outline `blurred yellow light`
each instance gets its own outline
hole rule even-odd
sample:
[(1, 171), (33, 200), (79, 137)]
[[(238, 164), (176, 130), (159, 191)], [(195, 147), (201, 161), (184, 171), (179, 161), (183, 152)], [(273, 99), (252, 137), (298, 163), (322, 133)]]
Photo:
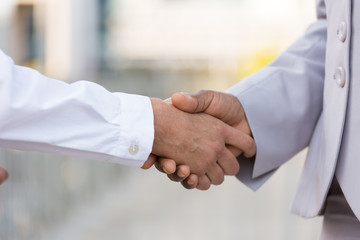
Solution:
[(276, 58), (276, 57), (280, 52), (281, 51), (277, 48), (269, 48), (262, 51), (255, 53), (252, 55), (248, 57), (244, 58), (240, 60), (239, 61), (237, 65), (237, 81), (241, 80), (241, 79), (254, 73), (265, 66), (269, 63)]

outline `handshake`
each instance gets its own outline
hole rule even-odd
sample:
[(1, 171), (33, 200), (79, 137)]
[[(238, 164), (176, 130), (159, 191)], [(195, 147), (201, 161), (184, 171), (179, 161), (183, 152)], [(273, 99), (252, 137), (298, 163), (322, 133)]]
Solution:
[[(208, 189), (212, 184), (217, 185), (221, 184), (224, 180), (224, 175), (235, 175), (239, 170), (239, 166), (236, 157), (243, 153), (245, 157), (251, 157), (255, 155), (256, 151), (256, 147), (242, 106), (236, 97), (225, 93), (210, 91), (202, 91), (194, 95), (190, 96), (181, 93), (177, 93), (172, 96), (171, 100), (165, 101), (158, 99), (151, 99), (154, 115), (154, 123), (155, 135), (152, 152), (148, 159), (144, 164), (142, 168), (147, 169), (155, 164), (158, 170), (167, 174), (171, 180), (181, 182), (184, 187), (189, 189), (196, 188), (202, 190)], [(7, 170), (0, 166), (0, 184), (8, 178)]]
[(163, 101), (158, 99), (151, 99), (154, 113), (154, 121), (155, 135), (152, 153), (142, 168), (147, 169), (155, 164), (156, 168), (160, 171), (166, 173), (171, 180), (180, 182), (185, 188), (189, 189), (196, 188), (202, 190), (207, 190), (212, 184), (217, 185), (221, 184), (224, 180), (224, 175), (234, 175), (238, 172), (240, 167), (236, 157), (242, 154), (246, 157), (253, 157), (256, 152), (256, 145), (251, 135), (251, 131), (242, 106), (236, 97), (229, 94), (212, 91), (201, 91), (194, 95), (188, 95), (180, 93), (175, 93), (171, 99)]

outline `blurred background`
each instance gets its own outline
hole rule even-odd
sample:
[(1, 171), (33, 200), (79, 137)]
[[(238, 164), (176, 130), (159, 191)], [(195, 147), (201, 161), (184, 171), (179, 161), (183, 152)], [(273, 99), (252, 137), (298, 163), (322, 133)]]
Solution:
[[(176, 91), (193, 92), (203, 89), (225, 90), (229, 87), (266, 64), (304, 32), (306, 28), (315, 18), (315, 1), (309, 0), (90, 0), (0, 0), (0, 48), (18, 64), (34, 68), (48, 76), (69, 82), (84, 79), (96, 82), (110, 90), (166, 98)], [(168, 240), (187, 239), (191, 240), (240, 239), (318, 239), (322, 218), (306, 220), (290, 214), (288, 210), (302, 167), (306, 152), (301, 152), (281, 168), (265, 186), (255, 193), (245, 187), (233, 177), (227, 177), (223, 185), (212, 188), (206, 192), (184, 190), (179, 184), (168, 181), (166, 176), (152, 169), (148, 171), (114, 164), (47, 154), (31, 153), (0, 149), (0, 163), (9, 170), (10, 178), (0, 189), (0, 240), (40, 240), (44, 239), (91, 240), (95, 239), (148, 240)]]

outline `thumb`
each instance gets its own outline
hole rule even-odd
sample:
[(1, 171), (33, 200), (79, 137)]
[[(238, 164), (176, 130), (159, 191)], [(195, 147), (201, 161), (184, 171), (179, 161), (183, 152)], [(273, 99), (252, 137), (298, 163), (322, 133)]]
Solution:
[(192, 113), (206, 112), (206, 111), (210, 105), (214, 97), (214, 92), (212, 91), (201, 91), (193, 95), (191, 95), (184, 93), (177, 93), (173, 94), (171, 98), (172, 102), (173, 105), (177, 108), (185, 112)]
[(188, 95), (184, 93), (177, 93), (173, 94), (172, 98), (172, 102), (175, 107), (185, 112), (192, 113), (198, 113), (203, 112), (221, 120), (231, 126), (238, 123), (244, 119), (245, 115), (241, 104), (237, 98), (232, 95), (225, 93), (208, 90), (203, 90), (193, 95)]
[(150, 154), (150, 155), (141, 168), (145, 170), (146, 170), (152, 167), (155, 162), (156, 162), (157, 158), (158, 157), (153, 154)]

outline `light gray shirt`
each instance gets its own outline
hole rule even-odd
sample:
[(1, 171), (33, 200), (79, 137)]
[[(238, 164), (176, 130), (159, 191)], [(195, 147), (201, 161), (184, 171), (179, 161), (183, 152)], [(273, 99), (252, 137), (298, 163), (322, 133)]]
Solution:
[(360, 151), (359, 124), (360, 112), (356, 108), (355, 102), (359, 101), (359, 81), (360, 73), (359, 68), (360, 44), (358, 35), (360, 30), (360, 8), (357, 0), (317, 0), (317, 21), (309, 27), (306, 33), (269, 65), (229, 89), (228, 92), (238, 97), (244, 108), (257, 146), (257, 154), (255, 160), (239, 158), (241, 166), (240, 171), (237, 176), (243, 183), (255, 190), (261, 186), (273, 173), (280, 166), (305, 147), (309, 146), (308, 154), (294, 200), (291, 208), (293, 212), (304, 217), (312, 217), (320, 214), (336, 169), (337, 177), (347, 199), (356, 216), (360, 219), (360, 193), (358, 186), (360, 182), (360, 163), (357, 159)]

